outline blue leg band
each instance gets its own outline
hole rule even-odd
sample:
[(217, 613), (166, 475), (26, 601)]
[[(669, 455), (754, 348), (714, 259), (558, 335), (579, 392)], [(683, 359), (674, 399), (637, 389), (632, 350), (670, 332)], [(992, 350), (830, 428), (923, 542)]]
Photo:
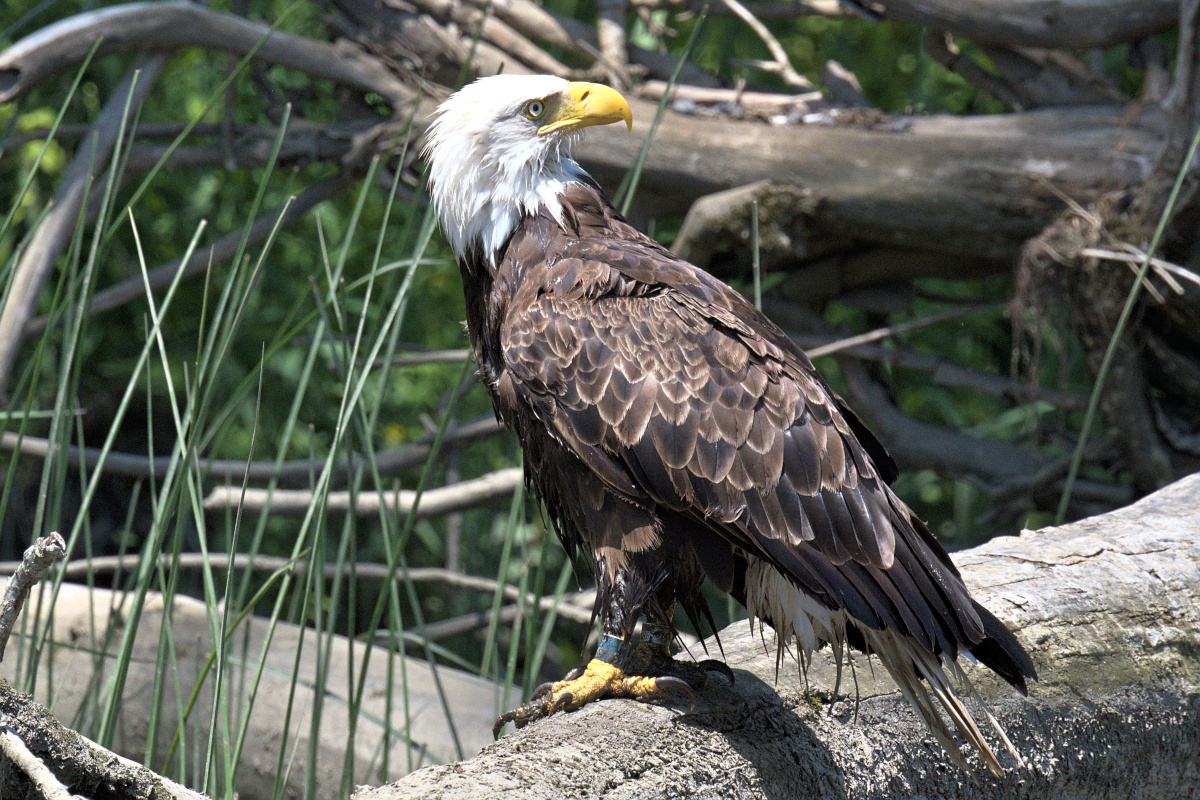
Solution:
[(624, 639), (608, 634), (602, 634), (599, 644), (596, 651), (595, 658), (605, 662), (619, 666), (623, 662), (626, 650), (626, 644)]

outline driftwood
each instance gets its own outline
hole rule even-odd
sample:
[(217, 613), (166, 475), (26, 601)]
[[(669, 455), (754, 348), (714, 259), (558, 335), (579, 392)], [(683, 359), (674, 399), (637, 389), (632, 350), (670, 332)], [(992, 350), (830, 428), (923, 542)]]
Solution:
[[(444, 762), (475, 753), (491, 739), (490, 728), (503, 694), (495, 685), (454, 668), (437, 671), (455, 723), (453, 732), (447, 724), (429, 663), (408, 656), (406, 665), (412, 761), (405, 746), (405, 707), (399, 659), (394, 657), (390, 674), (387, 651), (356, 641), (325, 635), (287, 623), (278, 623), (267, 654), (235, 789), (247, 800), (272, 798), (279, 748), (284, 744), (292, 764), (285, 786), (296, 797), (303, 791), (314, 707), (313, 684), (318, 661), (318, 643), (329, 652), (316, 767), (317, 798), (337, 798), (348, 742), (353, 744), (355, 782), (380, 781), (388, 679), (396, 681), (390, 720), (391, 740), (387, 774), (393, 778), (406, 774), (409, 766)], [(64, 583), (53, 606), (54, 623), (47, 651), (39, 663), (35, 697), (68, 726), (90, 726), (111, 660), (94, 656), (91, 648), (116, 652), (129, 610), (129, 598), (105, 590)], [(160, 594), (150, 593), (143, 611), (122, 698), (122, 714), (111, 749), (124, 756), (143, 760), (156, 674), (160, 671), (159, 638), (166, 607)], [(177, 726), (179, 705), (186, 704), (212, 648), (209, 615), (201, 601), (179, 596), (171, 606), (170, 628), (175, 651), (165, 656), (172, 668), (159, 713), (158, 759), (166, 753)], [(0, 712), (24, 721), (20, 733), (35, 755), (51, 763), (62, 780), (76, 773), (63, 766), (77, 755), (92, 751), (70, 730), (46, 729), (45, 721), (20, 693), (6, 688), (0, 695)], [(241, 698), (251, 687), (268, 627), (267, 619), (252, 616), (228, 641), (229, 662), (224, 679)], [(209, 672), (195, 709), (185, 724), (184, 741), (203, 752), (212, 715), (213, 674)], [(366, 650), (372, 649), (361, 714), (351, 738), (345, 693), (353, 670), (355, 682)], [(0, 667), (0, 676), (18, 685), (26, 654), (19, 651), (15, 633), (9, 656)], [(299, 647), (304, 652), (290, 725), (284, 729), (292, 673)], [(45, 616), (52, 595), (48, 592), (30, 597), (28, 614)], [(146, 785), (145, 773), (122, 769), (132, 788)], [(22, 797), (13, 784), (6, 784), (0, 771), (0, 797)], [(145, 797), (131, 789), (104, 795), (112, 798)], [(72, 768), (93, 778), (97, 770), (86, 764)], [(169, 687), (179, 685), (183, 697), (176, 698)]]
[(972, 775), (954, 767), (882, 673), (860, 657), (854, 676), (843, 677), (843, 695), (831, 698), (834, 671), (828, 658), (815, 660), (807, 690), (788, 655), (777, 672), (773, 643), (741, 622), (720, 634), (726, 658), (738, 677), (732, 690), (719, 680), (700, 694), (695, 709), (648, 706), (617, 699), (554, 717), (504, 738), (468, 762), (423, 769), (388, 787), (360, 790), (355, 800), (397, 800), (401, 798), (581, 798), (585, 797), (870, 798), (1195, 798), (1200, 775), (1200, 476), (1191, 476), (1125, 509), (1065, 526), (1000, 539), (959, 554), (956, 560), (976, 596), (1017, 632), (1032, 654), (1041, 677), (1028, 700), (1014, 695), (984, 671), (969, 667), (987, 702), (1030, 764), (997, 781), (980, 768)]

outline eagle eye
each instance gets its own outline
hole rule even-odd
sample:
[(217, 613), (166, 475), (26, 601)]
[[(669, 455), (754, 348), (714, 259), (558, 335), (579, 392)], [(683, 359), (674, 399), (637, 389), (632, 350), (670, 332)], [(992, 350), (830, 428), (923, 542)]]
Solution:
[(532, 120), (537, 120), (541, 118), (545, 112), (545, 103), (540, 100), (532, 100), (525, 107), (524, 112), (527, 117)]

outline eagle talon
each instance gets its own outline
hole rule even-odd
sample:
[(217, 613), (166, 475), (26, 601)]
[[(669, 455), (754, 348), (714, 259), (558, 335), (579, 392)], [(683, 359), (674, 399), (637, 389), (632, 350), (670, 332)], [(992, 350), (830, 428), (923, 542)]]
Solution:
[(724, 662), (712, 659), (708, 659), (698, 663), (698, 666), (707, 672), (715, 672), (723, 676), (732, 687), (735, 683), (735, 676), (732, 670)]
[(551, 691), (554, 684), (552, 681), (547, 681), (537, 686), (531, 696), (531, 700), (537, 700), (544, 696)]
[(686, 681), (678, 677), (670, 675), (664, 675), (654, 679), (654, 686), (656, 694), (661, 695), (671, 690), (676, 690), (687, 696), (691, 707), (694, 710), (696, 699), (694, 691), (691, 685)]

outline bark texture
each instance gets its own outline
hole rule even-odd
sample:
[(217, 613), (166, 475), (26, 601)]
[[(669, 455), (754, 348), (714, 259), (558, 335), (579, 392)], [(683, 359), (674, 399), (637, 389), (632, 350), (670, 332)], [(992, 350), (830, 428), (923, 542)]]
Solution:
[(988, 704), (1029, 763), (997, 781), (980, 769), (973, 775), (954, 768), (881, 672), (859, 657), (855, 674), (843, 676), (843, 695), (833, 696), (834, 674), (829, 660), (816, 659), (806, 687), (789, 656), (777, 670), (773, 642), (740, 622), (720, 634), (726, 658), (739, 679), (732, 691), (717, 679), (699, 697), (695, 709), (648, 706), (622, 700), (597, 703), (577, 713), (559, 715), (502, 739), (468, 762), (423, 769), (388, 787), (360, 790), (355, 800), (398, 800), (402, 798), (774, 798), (1123, 798), (1195, 798), (1200, 779), (1200, 476), (1188, 477), (1126, 509), (1055, 529), (1023, 532), (959, 554), (956, 560), (976, 597), (1016, 631), (1030, 651), (1041, 675), (1028, 699), (1015, 696), (981, 670), (968, 667)]

